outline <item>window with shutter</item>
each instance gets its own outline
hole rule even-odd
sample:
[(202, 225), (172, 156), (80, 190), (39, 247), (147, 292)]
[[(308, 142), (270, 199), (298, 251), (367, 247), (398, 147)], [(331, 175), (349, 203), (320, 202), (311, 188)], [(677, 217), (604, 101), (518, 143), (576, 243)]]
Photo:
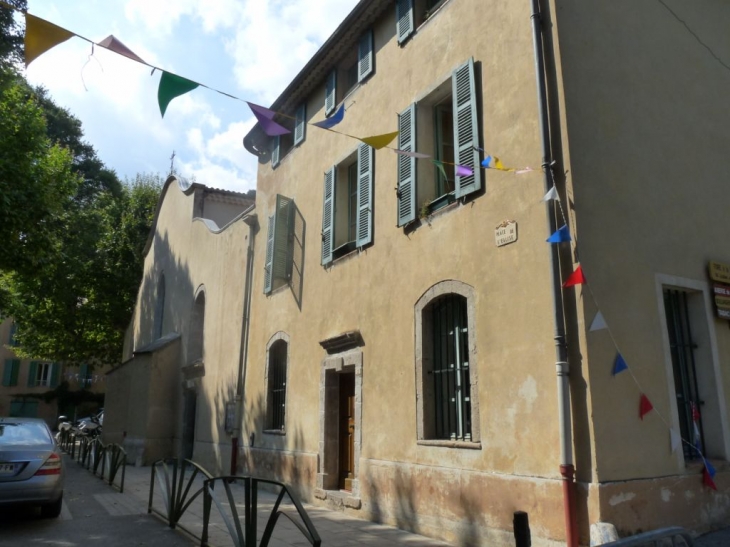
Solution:
[(298, 145), (304, 142), (306, 134), (306, 104), (304, 103), (297, 108), (296, 115), (296, 122), (294, 134), (294, 145)]
[(281, 137), (277, 136), (273, 138), (272, 146), (271, 163), (272, 168), (276, 168), (280, 162), (280, 153)]
[[(397, 226), (403, 226), (416, 219), (416, 158), (403, 155), (397, 155), (397, 178), (398, 182), (397, 193), (398, 208), (397, 215)], [(399, 115), (398, 124), (398, 148), (403, 151), (416, 152), (416, 107), (415, 102)]]
[(294, 205), (291, 199), (277, 194), (274, 214), (269, 219), (266, 255), (264, 292), (268, 294), (281, 286), (288, 284), (291, 278), (294, 221), (293, 217)]
[(12, 362), (12, 368), (10, 380), (10, 386), (14, 386), (18, 385), (18, 377), (21, 364), (21, 361), (15, 358)]
[(357, 247), (361, 247), (372, 242), (373, 220), (373, 172), (374, 152), (373, 148), (365, 144), (358, 145), (358, 176), (357, 227)]
[(8, 387), (12, 386), (11, 380), (12, 376), (13, 368), (13, 360), (7, 359), (4, 364), (2, 384), (3, 386)]
[(38, 363), (34, 361), (30, 362), (28, 375), (27, 380), (27, 387), (35, 387), (37, 380), (37, 367)]
[(398, 43), (401, 44), (407, 40), (414, 31), (414, 0), (397, 0), (396, 5), (396, 32)]
[(324, 192), (323, 209), (322, 234), (322, 244), (321, 261), (322, 265), (327, 265), (332, 261), (333, 257), (334, 225), (334, 205), (335, 193), (336, 169), (334, 166), (324, 174), (324, 181), (323, 188)]
[(53, 388), (57, 387), (59, 382), (60, 368), (60, 364), (56, 363), (51, 364), (50, 387)]
[(78, 382), (82, 389), (87, 387), (87, 381), (89, 374), (89, 365), (85, 364), (81, 364), (79, 371), (79, 375)]
[(282, 433), (285, 429), (286, 391), (287, 377), (288, 345), (285, 340), (276, 340), (270, 347), (268, 351), (269, 359), (267, 375), (268, 393), (268, 405), (267, 411), (268, 416), (267, 430), (281, 431)]
[(274, 240), (275, 215), (271, 215), (268, 219), (268, 225), (267, 240), (266, 255), (264, 281), (264, 293), (269, 294), (272, 289), (273, 254)]
[(326, 82), (325, 103), (325, 115), (329, 115), (334, 112), (337, 102), (337, 71), (333, 70), (329, 75)]
[(374, 45), (373, 38), (373, 32), (371, 28), (363, 34), (359, 41), (358, 52), (358, 83), (362, 83), (365, 79), (373, 73), (374, 69), (374, 56), (373, 49)]
[(479, 145), (477, 103), (474, 64), (473, 58), (457, 68), (452, 75), (452, 87), (455, 163), (469, 168), (474, 172), (470, 176), (455, 176), (455, 195), (457, 199), (481, 189), (481, 174), (478, 149), (476, 149)]

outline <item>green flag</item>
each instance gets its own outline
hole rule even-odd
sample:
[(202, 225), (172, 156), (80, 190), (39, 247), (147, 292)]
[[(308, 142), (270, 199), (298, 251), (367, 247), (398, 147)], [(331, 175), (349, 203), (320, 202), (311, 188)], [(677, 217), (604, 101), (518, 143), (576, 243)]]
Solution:
[(448, 180), (448, 178), (442, 161), (436, 160), (432, 160), (432, 161), (438, 168), (442, 174), (445, 180)]
[(173, 99), (197, 88), (199, 84), (195, 82), (167, 72), (162, 70), (162, 75), (159, 83), (158, 94), (158, 101), (162, 117), (163, 117), (169, 104)]

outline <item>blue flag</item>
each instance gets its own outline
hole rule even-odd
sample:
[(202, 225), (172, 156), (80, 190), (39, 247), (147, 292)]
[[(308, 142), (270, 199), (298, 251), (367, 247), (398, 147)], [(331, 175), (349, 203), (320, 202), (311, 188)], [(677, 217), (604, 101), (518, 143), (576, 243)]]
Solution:
[(625, 370), (628, 370), (628, 366), (624, 359), (619, 352), (616, 357), (612, 373), (613, 376), (615, 376), (619, 373)]
[(571, 237), (567, 225), (565, 225), (559, 229), (549, 237), (546, 241), (550, 243), (554, 243), (569, 242), (571, 241)]
[(324, 129), (329, 129), (333, 127), (343, 121), (345, 111), (343, 103), (333, 116), (324, 120), (319, 122), (313, 123), (313, 125)]

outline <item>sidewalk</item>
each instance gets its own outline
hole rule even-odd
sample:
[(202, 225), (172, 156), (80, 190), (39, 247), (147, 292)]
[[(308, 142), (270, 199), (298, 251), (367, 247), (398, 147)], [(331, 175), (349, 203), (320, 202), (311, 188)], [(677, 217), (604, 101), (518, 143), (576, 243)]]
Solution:
[[(396, 528), (350, 517), (340, 512), (306, 504), (303, 505), (322, 540), (322, 546), (377, 546), (448, 547), (447, 543), (400, 530)], [(151, 468), (127, 466), (123, 496), (127, 498), (140, 508), (140, 512), (146, 513), (149, 496)], [(310, 545), (300, 531), (287, 518), (279, 518), (269, 545), (273, 547), (304, 547)], [(179, 526), (184, 530), (198, 537), (202, 536), (203, 516), (203, 498), (202, 494), (195, 499), (179, 521)], [(216, 547), (226, 547), (234, 543), (217, 508), (212, 506), (208, 542)], [(267, 520), (276, 498), (274, 494), (259, 490), (258, 517), (257, 527), (258, 539), (262, 536)], [(244, 507), (243, 487), (238, 485), (231, 486), (239, 515), (243, 515)], [(167, 514), (158, 482), (155, 486), (153, 506), (157, 511)], [(296, 512), (291, 504), (281, 506), (296, 520)], [(202, 478), (198, 477), (190, 490), (191, 494), (202, 486)], [(115, 481), (117, 485), (121, 477), (121, 471)], [(160, 519), (160, 526), (166, 525)]]

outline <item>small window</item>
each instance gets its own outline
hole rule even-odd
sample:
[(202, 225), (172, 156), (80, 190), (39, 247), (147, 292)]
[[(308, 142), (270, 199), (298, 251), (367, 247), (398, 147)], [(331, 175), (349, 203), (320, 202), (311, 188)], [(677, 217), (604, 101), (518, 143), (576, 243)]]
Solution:
[(410, 36), (414, 33), (416, 29), (428, 20), (447, 0), (398, 0), (396, 3), (396, 33), (399, 45), (405, 43)]
[(269, 217), (264, 282), (264, 293), (269, 294), (274, 290), (290, 282), (292, 271), (292, 254), (293, 248), (292, 244), (294, 223), (294, 208), (292, 199), (277, 194), (274, 214)]
[(92, 385), (93, 381), (92, 367), (87, 364), (82, 364), (79, 368), (78, 382), (82, 389), (88, 388)]
[(278, 167), (282, 159), (291, 151), (294, 146), (294, 137), (292, 133), (288, 133), (283, 135), (277, 136), (272, 139), (271, 166), (274, 168)]
[(51, 383), (51, 379), (52, 365), (49, 363), (36, 363), (36, 367), (35, 380), (34, 385), (39, 386), (50, 387)]
[(343, 100), (357, 85), (365, 81), (374, 71), (374, 42), (373, 31), (370, 29), (361, 35), (354, 47), (350, 49), (332, 72), (328, 75), (325, 86), (325, 114), (329, 115), (335, 112), (337, 104)]
[(295, 117), (294, 141), (294, 145), (297, 146), (304, 142), (306, 135), (306, 103), (302, 103), (297, 109)]
[(267, 376), (268, 388), (268, 420), (267, 429), (277, 431), (285, 431), (286, 403), (287, 368), (288, 350), (288, 345), (286, 341), (281, 339), (276, 341), (269, 347), (268, 378)]

